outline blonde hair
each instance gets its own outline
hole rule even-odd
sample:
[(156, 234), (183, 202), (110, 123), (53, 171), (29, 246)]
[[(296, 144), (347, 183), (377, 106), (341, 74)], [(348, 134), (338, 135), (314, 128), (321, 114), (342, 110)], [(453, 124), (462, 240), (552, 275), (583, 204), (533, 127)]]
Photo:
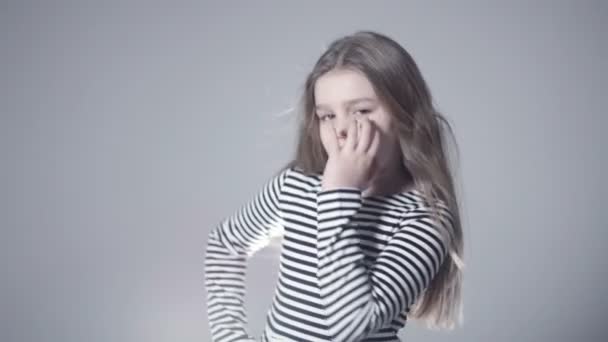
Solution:
[[(428, 287), (423, 291), (409, 310), (408, 317), (421, 321), (430, 329), (453, 329), (455, 325), (463, 325), (463, 294), (464, 246), (459, 207), (456, 195), (445, 142), (447, 133), (451, 133), (458, 153), (458, 149), (451, 126), (445, 117), (434, 108), (431, 94), (416, 63), (405, 49), (389, 37), (373, 31), (360, 31), (334, 40), (320, 57), (306, 79), (298, 110), (300, 119), (295, 156), (283, 169), (296, 166), (305, 172), (322, 173), (328, 157), (320, 141), (318, 117), (314, 114), (314, 86), (317, 79), (328, 71), (338, 68), (351, 68), (363, 73), (372, 84), (380, 100), (394, 117), (395, 131), (399, 138), (403, 169), (416, 188), (421, 190), (425, 199), (432, 208), (436, 222), (442, 222), (446, 230), (442, 232), (448, 243), (448, 255)], [(450, 215), (441, 215), (447, 209)]]

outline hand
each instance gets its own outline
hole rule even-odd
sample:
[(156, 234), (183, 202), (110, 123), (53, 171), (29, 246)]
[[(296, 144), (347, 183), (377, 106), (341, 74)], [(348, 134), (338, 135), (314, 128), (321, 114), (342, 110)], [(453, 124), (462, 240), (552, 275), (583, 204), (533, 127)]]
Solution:
[(327, 190), (342, 187), (355, 187), (363, 190), (368, 187), (371, 179), (376, 167), (376, 156), (379, 146), (380, 136), (380, 132), (368, 118), (365, 117), (359, 120), (352, 120), (349, 126), (346, 141), (341, 149), (339, 146), (336, 135), (331, 133), (327, 143), (328, 160), (323, 173), (323, 179), (322, 190)]

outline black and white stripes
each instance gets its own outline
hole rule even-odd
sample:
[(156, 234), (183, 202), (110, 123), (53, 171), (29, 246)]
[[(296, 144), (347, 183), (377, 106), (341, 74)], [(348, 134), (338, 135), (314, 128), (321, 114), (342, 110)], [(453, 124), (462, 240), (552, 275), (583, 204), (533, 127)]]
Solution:
[[(361, 190), (354, 188), (321, 190), (321, 176), (305, 174), (295, 167), (284, 170), (268, 181), (258, 194), (235, 213), (221, 221), (209, 234), (205, 256), (205, 285), (207, 292), (207, 311), (213, 341), (399, 341), (396, 332), (406, 324), (406, 313), (437, 272), (448, 252), (437, 227), (433, 226), (418, 190), (387, 196), (362, 197)], [(263, 336), (257, 340), (246, 331), (247, 316), (244, 310), (244, 285), (247, 260), (251, 255), (268, 244), (270, 235), (283, 234), (279, 277), (271, 307), (267, 315)]]

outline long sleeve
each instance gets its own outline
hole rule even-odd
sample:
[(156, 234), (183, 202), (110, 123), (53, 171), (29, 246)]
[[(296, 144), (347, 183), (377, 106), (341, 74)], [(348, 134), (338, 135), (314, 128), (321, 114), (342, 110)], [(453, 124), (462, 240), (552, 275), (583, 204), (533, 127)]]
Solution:
[(255, 197), (230, 216), (222, 220), (209, 234), (205, 252), (204, 279), (207, 296), (207, 311), (212, 340), (216, 342), (249, 341), (256, 341), (246, 330), (247, 318), (244, 302), (247, 261), (255, 252), (268, 245), (270, 238), (282, 229), (279, 202), (281, 189), (289, 169), (285, 169), (269, 179)]
[(317, 198), (317, 213), (318, 225), (317, 236), (318, 278), (322, 301), (327, 316), (330, 333), (335, 341), (359, 341), (369, 334), (387, 325), (403, 311), (410, 307), (436, 274), (447, 253), (446, 245), (442, 241), (439, 231), (431, 223), (429, 213), (423, 210), (414, 210), (403, 217), (399, 227), (383, 250), (379, 254), (374, 265), (368, 268), (363, 262), (364, 256), (353, 219), (362, 206), (362, 193), (359, 188), (345, 188), (327, 190), (319, 192)]

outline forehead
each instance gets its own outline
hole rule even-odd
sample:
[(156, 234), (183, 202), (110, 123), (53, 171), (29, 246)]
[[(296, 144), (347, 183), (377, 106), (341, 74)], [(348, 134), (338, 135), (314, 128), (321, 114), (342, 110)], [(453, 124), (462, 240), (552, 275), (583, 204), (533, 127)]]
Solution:
[(317, 107), (330, 106), (339, 106), (348, 104), (352, 99), (366, 98), (373, 101), (377, 99), (374, 88), (365, 75), (357, 71), (349, 69), (336, 69), (328, 72), (319, 77), (315, 83), (314, 90), (315, 104)]

